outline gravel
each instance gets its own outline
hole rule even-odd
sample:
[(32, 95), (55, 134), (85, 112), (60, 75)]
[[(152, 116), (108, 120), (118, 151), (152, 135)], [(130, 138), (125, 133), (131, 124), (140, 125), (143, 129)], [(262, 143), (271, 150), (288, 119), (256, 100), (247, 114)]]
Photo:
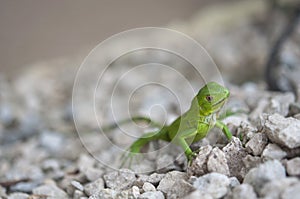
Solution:
[[(227, 140), (220, 129), (213, 128), (203, 140), (191, 146), (198, 154), (189, 165), (180, 147), (160, 141), (144, 147), (143, 152), (158, 150), (151, 154), (141, 155), (141, 159), (133, 159), (132, 164), (119, 169), (121, 154), (140, 134), (155, 130), (140, 124), (131, 123), (103, 134), (98, 130), (98, 122), (105, 124), (133, 115), (149, 115), (157, 121), (169, 123), (188, 108), (195, 92), (204, 84), (201, 77), (184, 61), (165, 52), (137, 52), (136, 56), (125, 55), (109, 67), (103, 80), (104, 88), (100, 88), (102, 96), (95, 95), (95, 109), (89, 110), (90, 101), (88, 92), (95, 84), (92, 74), (99, 74), (99, 68), (107, 64), (96, 59), (89, 65), (95, 66), (96, 70), (92, 70), (85, 76), (78, 102), (72, 96), (75, 70), (74, 66), (58, 67), (56, 63), (43, 63), (29, 69), (19, 76), (8, 81), (0, 75), (0, 198), (16, 199), (29, 198), (68, 198), (83, 199), (162, 198), (171, 199), (175, 198), (232, 199), (240, 198), (253, 199), (287, 199), (300, 198), (300, 110), (299, 101), (291, 92), (269, 92), (264, 82), (245, 82), (245, 80), (257, 80), (262, 73), (256, 73), (264, 68), (270, 36), (252, 24), (258, 24), (250, 15), (242, 17), (236, 15), (255, 5), (263, 12), (264, 8), (262, 1), (242, 2), (247, 6), (232, 4), (223, 9), (229, 10), (230, 16), (235, 13), (235, 18), (231, 17), (224, 24), (215, 22), (216, 17), (203, 17), (196, 16), (193, 22), (178, 25), (200, 41), (206, 41), (213, 58), (221, 65), (220, 69), (231, 95), (225, 108), (239, 113), (224, 118), (223, 122), (227, 124), (233, 135), (232, 140)], [(147, 67), (146, 74), (131, 69), (137, 65), (144, 64), (145, 61), (161, 63), (167, 66), (172, 66), (172, 70), (161, 71), (161, 67)], [(158, 85), (146, 90), (133, 91), (145, 81), (167, 86), (165, 91)], [(161, 42), (167, 46), (181, 47), (182, 43), (174, 38), (163, 37)], [(135, 75), (122, 81), (120, 88), (114, 87), (119, 77), (129, 71)], [(118, 48), (109, 49), (103, 59), (114, 57), (115, 53), (123, 47), (121, 43)], [(190, 83), (187, 87), (178, 80), (177, 71)], [(299, 60), (289, 49), (282, 57)], [(209, 31), (206, 37), (199, 37), (199, 30)], [(243, 44), (245, 40), (254, 41), (251, 47)], [(164, 112), (156, 111), (154, 105), (161, 105)], [(193, 48), (189, 51), (195, 57), (200, 57)], [(72, 99), (79, 103), (72, 110)], [(78, 116), (79, 120), (74, 126), (73, 116)], [(207, 66), (206, 62), (199, 58), (201, 66)], [(276, 21), (283, 21), (279, 16), (274, 16)], [(111, 102), (112, 89), (115, 88), (114, 97)], [(122, 44), (133, 43), (129, 38)], [(127, 93), (132, 93), (130, 100), (126, 98)], [(249, 66), (254, 66), (255, 70), (249, 70)], [(218, 26), (219, 31), (210, 29)], [(227, 27), (223, 25), (229, 23), (234, 23)], [(300, 75), (295, 73), (296, 81)], [(214, 24), (204, 28), (205, 24)], [(215, 11), (208, 14), (220, 13)]]

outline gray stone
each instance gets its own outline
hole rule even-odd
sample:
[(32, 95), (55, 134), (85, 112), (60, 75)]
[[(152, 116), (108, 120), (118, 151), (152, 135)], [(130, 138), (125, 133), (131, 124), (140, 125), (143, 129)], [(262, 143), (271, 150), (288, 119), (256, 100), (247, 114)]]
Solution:
[(148, 182), (156, 186), (157, 185), (158, 185), (161, 180), (165, 177), (165, 174), (162, 174), (155, 173), (151, 174), (147, 179), (147, 183)]
[(56, 132), (50, 131), (45, 131), (40, 135), (40, 139), (39, 141), (42, 147), (46, 148), (48, 150), (53, 153), (61, 151), (64, 146), (64, 138), (62, 134)]
[(243, 147), (241, 142), (238, 138), (234, 137), (233, 137), (230, 143), (229, 143), (222, 149), (225, 154), (230, 173), (230, 176), (235, 176), (240, 180), (242, 180), (244, 176), (243, 172), (242, 174), (241, 172), (244, 167), (243, 160), (242, 162), (243, 159), (247, 154), (246, 150)]
[(261, 155), (261, 154), (268, 143), (268, 140), (265, 134), (260, 133), (256, 133), (250, 140), (250, 141), (247, 142), (246, 146), (246, 150), (250, 153), (256, 156)]
[(90, 199), (114, 199), (118, 197), (119, 192), (115, 190), (109, 189), (105, 188), (107, 189), (103, 189), (95, 193), (88, 198)]
[(96, 168), (90, 167), (86, 168), (86, 169), (82, 171), (85, 175), (88, 180), (90, 181), (94, 181), (101, 177), (102, 177), (102, 176), (104, 172), (105, 171)]
[(194, 191), (185, 197), (183, 198), (186, 199), (201, 199), (199, 198), (204, 199), (213, 199), (213, 197), (209, 194), (199, 190), (196, 190)]
[(152, 191), (150, 192), (146, 192), (142, 194), (137, 198), (139, 199), (163, 199), (165, 198), (162, 192), (160, 191)]
[(79, 190), (75, 190), (73, 195), (73, 199), (81, 199), (86, 196), (85, 195), (82, 191)]
[(284, 116), (287, 116), (289, 112), (289, 107), (291, 103), (295, 102), (295, 96), (294, 94), (290, 92), (285, 92), (287, 93), (277, 93), (270, 96), (267, 107), (266, 106), (263, 112), (270, 113), (270, 114), (277, 113)]
[(208, 157), (212, 150), (212, 147), (209, 145), (201, 147), (199, 152), (197, 156), (192, 162), (192, 163), (187, 169), (187, 173), (191, 176), (200, 176), (208, 172), (207, 169), (207, 161)]
[(40, 195), (47, 195), (47, 199), (55, 199), (59, 198), (63, 199), (65, 198), (67, 199), (68, 197), (66, 193), (67, 192), (65, 192), (56, 186), (52, 184), (48, 184), (50, 185), (42, 185), (32, 190), (33, 194)]
[(242, 199), (240, 198), (247, 199), (256, 199), (257, 197), (252, 186), (248, 184), (242, 184), (237, 186), (233, 189), (232, 194), (232, 199)]
[(236, 177), (231, 177), (229, 178), (230, 182), (230, 187), (231, 189), (239, 185), (240, 185), (240, 183)]
[(138, 187), (137, 186), (133, 186), (132, 189), (132, 194), (134, 198), (138, 198), (140, 195), (140, 191)]
[(269, 182), (264, 185), (262, 189), (258, 192), (259, 196), (269, 199), (281, 199), (281, 197), (280, 197), (285, 190), (290, 187), (298, 183), (299, 183), (299, 181), (298, 179), (293, 177), (288, 177), (290, 178), (285, 178), (272, 181)]
[(282, 199), (299, 199), (300, 197), (300, 182), (298, 182), (298, 183), (290, 187), (288, 187), (287, 190), (286, 188), (282, 194)]
[(263, 185), (268, 182), (274, 180), (278, 180), (286, 177), (285, 170), (281, 163), (277, 160), (271, 160), (273, 161), (268, 161), (256, 168), (251, 169), (246, 175), (244, 179), (244, 183), (247, 183), (253, 186), (256, 192), (259, 192)]
[(300, 157), (297, 157), (292, 159), (288, 161), (287, 160), (286, 167), (288, 175), (293, 176), (293, 175), (295, 176), (300, 175)]
[(216, 148), (213, 148), (208, 158), (207, 163), (207, 168), (209, 172), (215, 172), (223, 174), (228, 176), (229, 174), (230, 176), (229, 168), (227, 164), (227, 160), (225, 156), (225, 153), (221, 150), (219, 148), (215, 147)]
[(283, 145), (291, 149), (295, 148), (300, 146), (300, 136), (299, 132), (300, 126), (300, 121), (294, 118), (288, 117), (290, 118), (285, 118), (282, 116), (278, 114), (275, 114), (271, 115), (264, 115), (262, 119), (263, 132), (265, 132), (270, 140), (275, 143), (281, 145)]
[(145, 192), (156, 191), (156, 190), (155, 186), (148, 182), (145, 182), (142, 188), (144, 191)]
[(107, 187), (116, 190), (122, 190), (127, 189), (132, 186), (136, 179), (135, 173), (133, 171), (126, 169), (121, 169), (118, 171), (114, 171), (107, 174), (103, 176), (105, 183)]
[(229, 189), (230, 183), (230, 181), (228, 177), (222, 174), (216, 173), (210, 173), (196, 179), (193, 183), (193, 186), (202, 192), (206, 193), (212, 196), (214, 199), (221, 198), (227, 194), (230, 188)]
[(60, 166), (59, 162), (55, 159), (45, 159), (47, 160), (43, 161), (42, 166), (43, 170), (50, 170), (54, 171), (59, 169), (60, 167)]
[(29, 193), (40, 184), (39, 181), (34, 181), (30, 182), (30, 181), (28, 182), (23, 182), (17, 183), (17, 184), (10, 187), (10, 190), (16, 192), (14, 191)]
[(263, 159), (268, 160), (276, 159), (279, 160), (284, 159), (282, 158), (286, 157), (287, 153), (281, 149), (278, 145), (270, 143), (265, 147), (265, 148), (262, 154)]
[(8, 196), (7, 199), (28, 199), (29, 197), (29, 195), (25, 193), (21, 193), (15, 192), (17, 193), (13, 193)]
[(71, 183), (72, 186), (78, 190), (83, 191), (84, 189), (83, 185), (79, 182), (74, 180), (72, 180)]
[(98, 192), (103, 189), (104, 189), (104, 182), (102, 178), (100, 178), (92, 182), (85, 185), (84, 188), (84, 192), (89, 196), (90, 196)]
[(167, 199), (168, 198), (176, 196), (180, 198), (188, 194), (193, 188), (187, 181), (188, 179), (188, 175), (185, 173), (177, 171), (172, 171), (168, 173), (167, 173), (163, 179), (160, 182), (157, 188), (158, 191), (161, 191), (167, 195)]

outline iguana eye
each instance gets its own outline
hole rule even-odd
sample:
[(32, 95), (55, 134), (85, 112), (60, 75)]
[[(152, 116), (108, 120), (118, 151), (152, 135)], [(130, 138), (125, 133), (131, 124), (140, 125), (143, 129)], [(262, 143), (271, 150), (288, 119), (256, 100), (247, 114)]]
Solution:
[(207, 97), (206, 95), (206, 99), (209, 103), (210, 102), (213, 100), (213, 97), (209, 95)]

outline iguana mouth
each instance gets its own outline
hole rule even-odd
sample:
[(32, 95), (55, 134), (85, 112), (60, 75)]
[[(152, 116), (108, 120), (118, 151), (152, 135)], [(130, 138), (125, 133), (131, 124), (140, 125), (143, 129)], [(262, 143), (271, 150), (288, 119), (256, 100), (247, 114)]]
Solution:
[(226, 98), (223, 99), (214, 104), (213, 106), (216, 106), (226, 101), (228, 99)]

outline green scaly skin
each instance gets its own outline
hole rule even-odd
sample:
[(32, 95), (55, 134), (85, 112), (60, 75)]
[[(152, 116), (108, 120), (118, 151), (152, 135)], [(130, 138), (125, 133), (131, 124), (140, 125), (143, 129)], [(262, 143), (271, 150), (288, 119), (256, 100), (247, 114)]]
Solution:
[(131, 158), (135, 155), (141, 152), (142, 147), (151, 141), (158, 140), (162, 140), (174, 143), (182, 147), (189, 162), (191, 162), (196, 155), (189, 146), (193, 143), (203, 139), (214, 126), (219, 127), (230, 141), (232, 135), (226, 125), (217, 119), (217, 114), (223, 106), (228, 98), (230, 94), (229, 90), (222, 86), (214, 82), (209, 82), (202, 88), (200, 90), (197, 95), (193, 98), (190, 109), (185, 113), (177, 118), (173, 123), (168, 126), (162, 127), (159, 131), (148, 133), (144, 135), (138, 139), (130, 146), (128, 150), (128, 154), (124, 161), (122, 165), (127, 161), (127, 158)]

